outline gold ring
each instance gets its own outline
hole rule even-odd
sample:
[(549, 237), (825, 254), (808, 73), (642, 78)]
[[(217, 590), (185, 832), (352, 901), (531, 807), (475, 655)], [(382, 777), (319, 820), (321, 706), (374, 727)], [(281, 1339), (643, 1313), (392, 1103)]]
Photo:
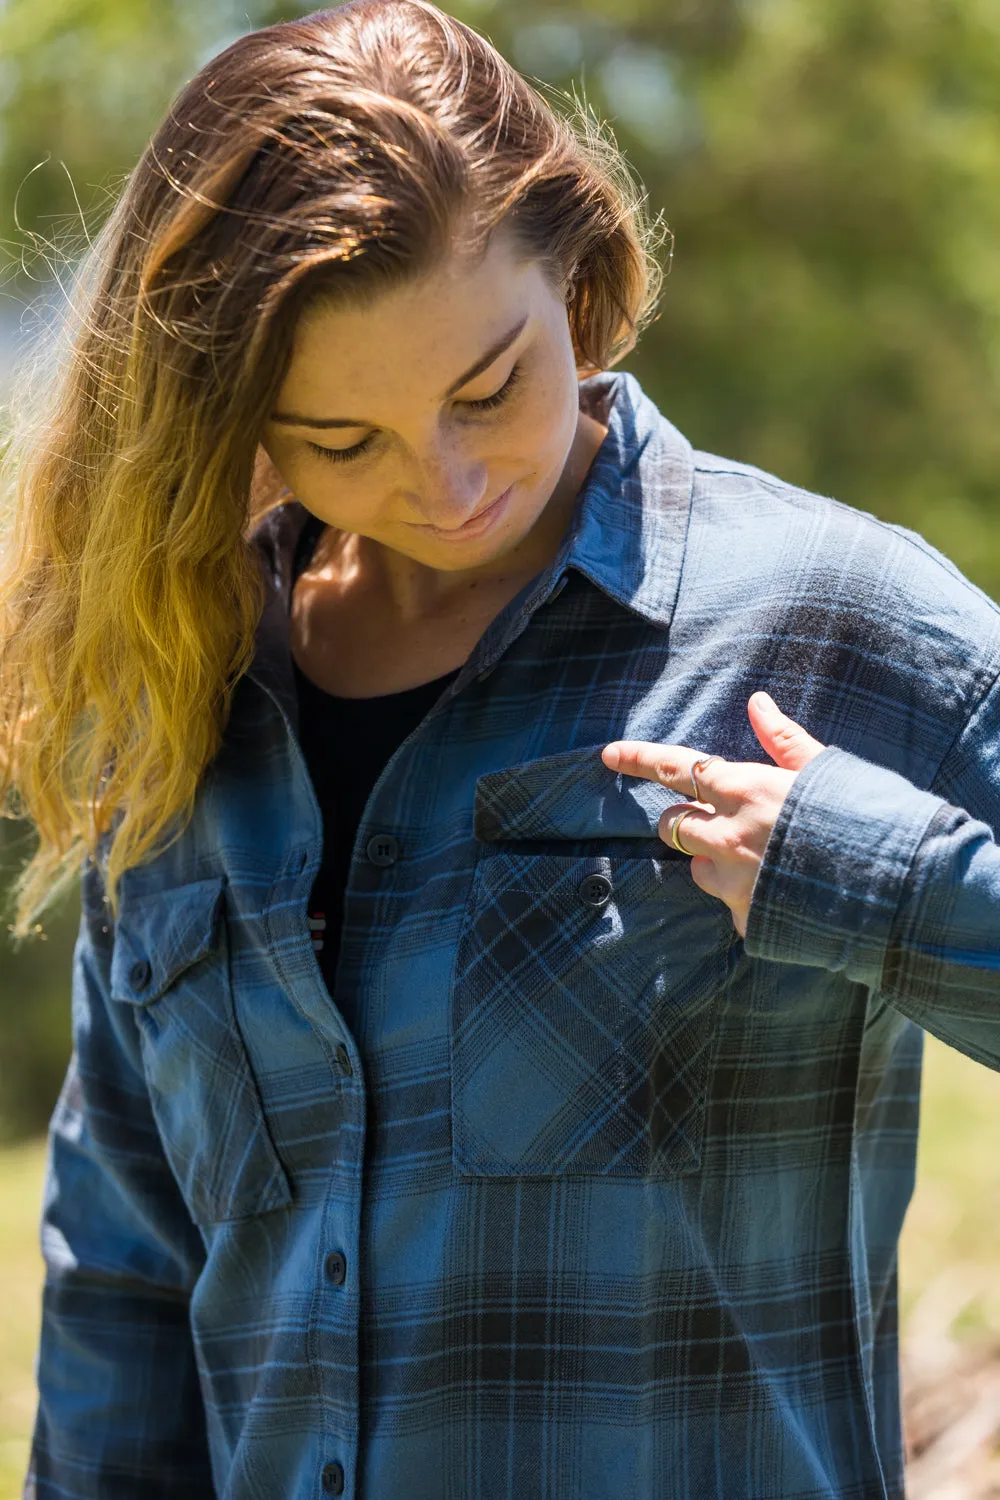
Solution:
[(676, 849), (683, 854), (689, 857), (693, 857), (694, 852), (687, 849), (680, 841), (678, 834), (678, 830), (684, 818), (689, 815), (693, 809), (688, 809), (671, 822), (671, 841)]
[(722, 760), (721, 756), (713, 755), (698, 760), (694, 762), (691, 768), (690, 773), (694, 790), (694, 800), (700, 802), (705, 800), (700, 793), (697, 782), (696, 775), (703, 773), (707, 766), (714, 760)]

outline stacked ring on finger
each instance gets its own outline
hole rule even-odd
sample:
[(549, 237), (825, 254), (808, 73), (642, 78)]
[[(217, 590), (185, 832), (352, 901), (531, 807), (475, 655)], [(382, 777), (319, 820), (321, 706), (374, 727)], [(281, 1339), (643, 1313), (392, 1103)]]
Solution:
[(705, 799), (701, 796), (697, 781), (697, 774), (703, 774), (708, 765), (715, 760), (722, 760), (723, 758), (717, 755), (713, 755), (694, 761), (690, 773), (694, 790), (694, 800), (702, 803)]
[[(711, 755), (696, 760), (691, 767), (690, 773), (694, 790), (694, 801), (707, 805), (698, 785), (697, 777), (704, 772), (712, 761), (722, 761), (723, 757), (716, 755)], [(694, 852), (686, 848), (681, 841), (679, 835), (679, 829), (684, 818), (697, 809), (688, 809), (673, 820), (671, 824), (670, 838), (673, 845), (680, 852), (690, 857), (694, 857)]]
[(688, 809), (672, 821), (670, 835), (672, 844), (683, 854), (689, 857), (693, 857), (693, 852), (686, 848), (679, 839), (678, 830), (684, 818), (689, 815), (693, 809)]

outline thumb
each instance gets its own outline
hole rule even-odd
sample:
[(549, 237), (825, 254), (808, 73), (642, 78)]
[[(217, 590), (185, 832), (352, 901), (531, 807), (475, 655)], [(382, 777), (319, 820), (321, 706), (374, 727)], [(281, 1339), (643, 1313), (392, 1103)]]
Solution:
[(798, 770), (814, 758), (825, 747), (779, 709), (767, 693), (760, 691), (752, 695), (748, 703), (748, 716), (759, 742), (780, 768)]

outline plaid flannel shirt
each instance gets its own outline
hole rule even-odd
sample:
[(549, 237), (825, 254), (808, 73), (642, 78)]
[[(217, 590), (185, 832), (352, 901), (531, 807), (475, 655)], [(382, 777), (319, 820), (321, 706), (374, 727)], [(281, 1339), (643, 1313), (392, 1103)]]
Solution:
[[(903, 1495), (896, 1317), (896, 1243), (914, 1179), (922, 1027), (993, 1068), (1000, 1060), (1000, 610), (920, 536), (742, 465), (695, 452), (626, 372), (604, 372), (581, 385), (581, 400), (609, 426), (557, 555), (491, 622), (461, 670), (378, 776), (354, 842), (334, 992), (324, 987), (307, 925), (307, 897), (321, 858), (323, 828), (299, 744), (288, 630), (291, 550), (307, 512), (290, 497), (252, 535), (269, 588), (252, 669), (237, 683), (230, 720), (182, 837), (125, 876), (117, 924), (102, 901), (100, 867), (87, 860), (72, 977), (74, 1056), (52, 1123), (42, 1234), (47, 1273), (38, 1367), (40, 1397), (27, 1493), (48, 1500), (223, 1496), (233, 1500), (304, 1500), (330, 1493), (375, 1500), (866, 1500)], [(742, 941), (725, 906), (693, 885), (687, 861), (657, 837), (658, 816), (680, 794), (606, 769), (600, 747), (618, 737), (684, 744), (731, 759), (766, 761), (745, 710), (760, 687), (827, 747), (798, 774), (769, 839)]]

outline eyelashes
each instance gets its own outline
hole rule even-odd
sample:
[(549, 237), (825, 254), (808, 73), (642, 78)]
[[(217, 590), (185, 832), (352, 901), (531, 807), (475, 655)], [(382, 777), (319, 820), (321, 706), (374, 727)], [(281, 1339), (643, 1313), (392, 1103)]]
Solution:
[[(513, 367), (507, 379), (501, 387), (489, 397), (459, 403), (474, 411), (480, 412), (491, 411), (501, 406), (508, 399), (521, 378), (521, 366), (518, 362)], [(307, 442), (307, 446), (320, 457), (332, 463), (349, 462), (359, 457), (371, 447), (375, 436), (371, 434), (359, 443), (347, 448), (336, 450), (326, 448), (312, 442)]]
[(500, 405), (508, 398), (521, 376), (521, 363), (516, 363), (513, 367), (508, 378), (496, 393), (488, 397), (473, 401), (462, 403), (475, 410), (490, 410)]
[(333, 463), (346, 462), (358, 457), (370, 447), (372, 440), (371, 435), (359, 443), (348, 448), (337, 450), (328, 449), (312, 442), (307, 440), (307, 447), (323, 459)]

